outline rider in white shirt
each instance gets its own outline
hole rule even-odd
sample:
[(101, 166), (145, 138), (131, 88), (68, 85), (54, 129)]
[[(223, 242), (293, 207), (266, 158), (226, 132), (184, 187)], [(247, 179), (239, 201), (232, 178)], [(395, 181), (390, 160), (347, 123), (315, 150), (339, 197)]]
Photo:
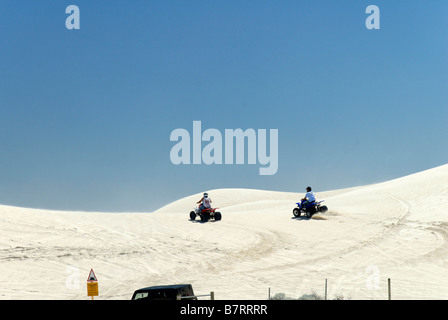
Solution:
[(208, 208), (207, 209), (211, 208), (211, 202), (212, 202), (210, 198), (208, 197), (208, 193), (204, 193), (203, 196), (203, 198), (197, 202), (198, 204), (201, 203), (199, 207), (200, 211), (201, 210)]
[(302, 207), (305, 207), (305, 209), (307, 205), (316, 201), (315, 195), (311, 188), (311, 187), (308, 186), (306, 189), (307, 192), (305, 196), (302, 200)]

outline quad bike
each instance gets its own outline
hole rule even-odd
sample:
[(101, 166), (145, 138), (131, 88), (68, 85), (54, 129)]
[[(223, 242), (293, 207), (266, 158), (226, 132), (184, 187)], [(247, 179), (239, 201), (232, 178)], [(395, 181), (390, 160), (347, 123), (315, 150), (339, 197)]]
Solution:
[(327, 206), (320, 204), (325, 201), (314, 202), (316, 201), (306, 204), (308, 205), (304, 205), (304, 201), (302, 200), (301, 202), (297, 203), (297, 207), (293, 209), (293, 215), (296, 217), (300, 217), (302, 213), (306, 214), (307, 218), (311, 218), (314, 214), (321, 212), (325, 212), (328, 210)]
[(222, 217), (221, 213), (215, 210), (219, 209), (217, 208), (208, 208), (200, 210), (197, 206), (193, 211), (190, 212), (190, 218), (192, 221), (196, 219), (196, 216), (199, 216), (202, 222), (206, 222), (210, 220), (210, 219), (214, 219), (216, 221), (220, 221)]

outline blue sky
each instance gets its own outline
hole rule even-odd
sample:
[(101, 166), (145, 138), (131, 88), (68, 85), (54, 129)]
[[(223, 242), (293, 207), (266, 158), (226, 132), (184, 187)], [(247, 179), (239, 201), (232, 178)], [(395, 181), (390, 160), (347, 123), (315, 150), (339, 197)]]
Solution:
[[(255, 188), (303, 193), (310, 184), (316, 192), (384, 181), (447, 163), (448, 117), (448, 2), (442, 0), (426, 1), (348, 1), (82, 1), (26, 1), (0, 0), (0, 204), (66, 210), (151, 211), (181, 197), (216, 188)], [(178, 127), (192, 131), (193, 120), (201, 120), (203, 129), (279, 129), (279, 169), (273, 176), (259, 176), (259, 165), (173, 165), (170, 160), (170, 133)], [(80, 30), (67, 30), (65, 8), (73, 3), (80, 8)], [(380, 8), (380, 30), (367, 30), (365, 8), (373, 3)]]

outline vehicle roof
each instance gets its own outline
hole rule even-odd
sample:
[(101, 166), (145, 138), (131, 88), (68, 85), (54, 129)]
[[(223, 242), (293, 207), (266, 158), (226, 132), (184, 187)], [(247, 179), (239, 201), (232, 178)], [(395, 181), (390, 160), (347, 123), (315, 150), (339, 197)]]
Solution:
[(137, 291), (158, 290), (159, 289), (179, 289), (187, 286), (191, 286), (191, 284), (176, 284), (174, 285), (160, 285), (147, 287), (136, 290)]

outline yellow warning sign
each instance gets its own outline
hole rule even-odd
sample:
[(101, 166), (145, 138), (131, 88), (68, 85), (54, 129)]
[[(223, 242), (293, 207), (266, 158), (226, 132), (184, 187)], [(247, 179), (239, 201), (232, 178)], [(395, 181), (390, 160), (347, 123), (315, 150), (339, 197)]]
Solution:
[(87, 285), (87, 295), (90, 296), (98, 296), (99, 294), (98, 286), (98, 282), (88, 282)]

